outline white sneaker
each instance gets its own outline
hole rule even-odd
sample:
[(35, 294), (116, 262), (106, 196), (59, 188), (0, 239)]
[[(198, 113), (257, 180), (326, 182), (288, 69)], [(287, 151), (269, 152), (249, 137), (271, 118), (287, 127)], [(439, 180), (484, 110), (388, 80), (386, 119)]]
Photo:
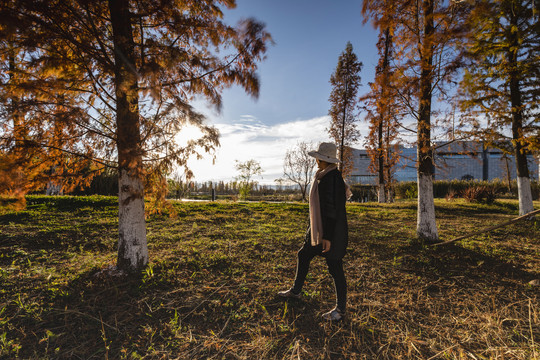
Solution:
[(343, 319), (345, 315), (341, 310), (336, 307), (328, 312), (327, 312), (322, 315), (323, 319), (330, 321), (338, 321)]

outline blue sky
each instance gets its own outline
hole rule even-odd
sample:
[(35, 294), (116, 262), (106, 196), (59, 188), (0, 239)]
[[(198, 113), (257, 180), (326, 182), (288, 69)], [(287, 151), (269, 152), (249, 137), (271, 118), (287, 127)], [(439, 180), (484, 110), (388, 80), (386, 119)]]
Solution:
[[(361, 94), (368, 92), (368, 83), (373, 80), (375, 66), (377, 62), (377, 33), (369, 23), (364, 25), (361, 13), (361, 0), (237, 0), (237, 8), (226, 12), (225, 21), (234, 24), (239, 18), (253, 17), (265, 23), (276, 44), (269, 47), (266, 60), (260, 64), (259, 71), (261, 86), (259, 99), (254, 100), (237, 87), (225, 90), (223, 94), (223, 109), (219, 115), (202, 101), (195, 104), (197, 109), (207, 115), (209, 122), (221, 131), (221, 146), (216, 153), (216, 160), (213, 165), (210, 155), (201, 160), (192, 159), (189, 163), (195, 174), (195, 181), (230, 181), (238, 174), (234, 168), (235, 160), (242, 161), (253, 159), (259, 161), (264, 172), (257, 180), (263, 184), (274, 184), (274, 180), (282, 176), (282, 166), (285, 152), (299, 141), (310, 141), (316, 143), (329, 140), (326, 130), (329, 124), (328, 113), (329, 106), (328, 99), (331, 89), (329, 79), (347, 42), (351, 42), (359, 60), (363, 62)], [(360, 121), (359, 126), (362, 136), (368, 132), (365, 125)]]

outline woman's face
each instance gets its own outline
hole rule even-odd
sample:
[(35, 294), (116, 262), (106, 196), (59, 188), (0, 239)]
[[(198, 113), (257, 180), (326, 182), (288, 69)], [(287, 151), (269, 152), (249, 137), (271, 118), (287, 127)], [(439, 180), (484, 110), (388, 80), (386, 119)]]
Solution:
[(319, 170), (324, 170), (329, 164), (329, 163), (319, 159), (316, 159), (316, 160)]

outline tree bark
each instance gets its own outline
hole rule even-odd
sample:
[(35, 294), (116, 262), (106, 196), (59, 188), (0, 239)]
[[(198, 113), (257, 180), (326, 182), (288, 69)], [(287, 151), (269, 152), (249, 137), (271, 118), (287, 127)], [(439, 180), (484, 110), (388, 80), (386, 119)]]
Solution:
[(117, 141), (119, 176), (119, 234), (117, 268), (129, 272), (135, 272), (140, 270), (148, 264), (148, 252), (146, 236), (144, 201), (144, 189), (142, 171), (142, 157), (138, 102), (138, 82), (135, 61), (134, 43), (129, 6), (129, 2), (124, 0), (108, 0), (111, 19), (115, 59), (115, 89), (116, 101)]
[[(510, 89), (512, 124), (512, 135), (516, 165), (519, 205), (519, 214), (522, 215), (532, 212), (534, 209), (530, 183), (530, 179), (525, 149), (522, 144), (523, 134), (523, 128), (522, 97), (517, 69), (519, 43), (516, 32), (512, 30), (510, 36), (510, 46), (508, 54), (510, 71)], [(517, 28), (517, 17), (512, 15), (510, 21), (513, 27)]]
[(417, 221), (417, 235), (422, 241), (434, 242), (438, 241), (438, 233), (436, 224), (433, 191), (433, 151), (431, 145), (430, 125), (432, 92), (432, 81), (433, 75), (432, 71), (433, 53), (434, 19), (433, 21), (434, 5), (433, 0), (423, 0), (422, 7), (424, 19), (424, 36), (421, 53), (420, 99), (419, 104), (418, 135), (418, 144), (417, 148), (418, 166), (417, 172), (418, 178), (418, 198)]
[(385, 181), (384, 166), (383, 131), (383, 120), (384, 122), (383, 114), (381, 114), (380, 120), (378, 128), (378, 137), (379, 135), (378, 144), (378, 180), (379, 184), (378, 191), (378, 203), (386, 203), (385, 194)]
[[(384, 164), (383, 133), (384, 135), (384, 119), (387, 113), (384, 90), (384, 88), (387, 84), (387, 74), (389, 62), (389, 52), (391, 40), (390, 37), (390, 30), (388, 26), (385, 30), (385, 47), (382, 64), (383, 82), (381, 90), (381, 95), (383, 99), (383, 107), (381, 110), (380, 120), (378, 128), (378, 137), (379, 135), (378, 144), (378, 176), (379, 180), (378, 199), (378, 203), (385, 203), (386, 201), (385, 194), (387, 179), (385, 179)], [(389, 149), (385, 150), (389, 152)]]
[(348, 99), (348, 80), (347, 78), (349, 74), (349, 70), (347, 65), (347, 76), (345, 80), (345, 89), (344, 93), (345, 95), (343, 112), (342, 125), (341, 132), (340, 153), (340, 162), (338, 165), (339, 171), (343, 172), (345, 158), (344, 157), (344, 146), (345, 128), (347, 111)]
[(302, 197), (302, 201), (307, 201), (306, 194), (307, 186), (305, 185), (300, 185), (301, 189)]

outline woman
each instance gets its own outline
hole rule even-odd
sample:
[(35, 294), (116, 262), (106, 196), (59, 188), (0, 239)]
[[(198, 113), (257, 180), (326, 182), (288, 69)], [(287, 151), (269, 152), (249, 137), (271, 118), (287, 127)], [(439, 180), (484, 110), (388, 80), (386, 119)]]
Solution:
[(318, 165), (318, 170), (311, 185), (309, 201), (310, 225), (306, 233), (304, 245), (298, 253), (298, 259), (296, 275), (294, 285), (291, 289), (277, 293), (280, 296), (286, 298), (300, 298), (303, 285), (308, 272), (311, 260), (317, 255), (325, 257), (329, 272), (333, 278), (336, 292), (337, 302), (336, 307), (323, 315), (324, 320), (339, 321), (345, 316), (347, 290), (346, 281), (343, 269), (343, 258), (346, 252), (348, 241), (348, 229), (346, 215), (346, 201), (348, 189), (344, 182), (341, 174), (336, 165), (339, 161), (336, 156), (336, 146), (332, 143), (321, 143), (317, 151), (309, 151), (309, 155), (315, 157)]

